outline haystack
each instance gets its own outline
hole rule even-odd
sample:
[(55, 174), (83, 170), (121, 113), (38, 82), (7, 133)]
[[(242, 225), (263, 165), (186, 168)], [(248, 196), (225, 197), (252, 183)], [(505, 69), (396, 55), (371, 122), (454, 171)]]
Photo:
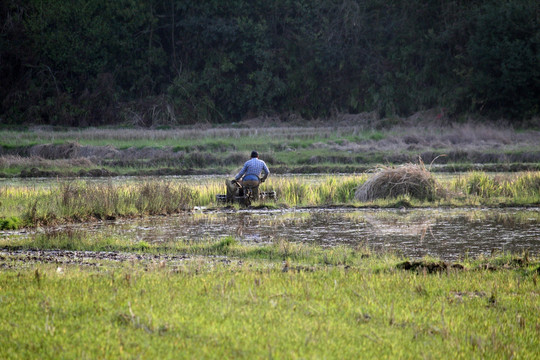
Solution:
[(440, 188), (436, 180), (430, 172), (425, 168), (424, 164), (406, 164), (395, 167), (380, 167), (375, 174), (356, 190), (355, 195), (355, 199), (363, 202), (377, 199), (397, 197), (403, 195), (407, 195), (422, 200), (432, 200), (436, 198)]

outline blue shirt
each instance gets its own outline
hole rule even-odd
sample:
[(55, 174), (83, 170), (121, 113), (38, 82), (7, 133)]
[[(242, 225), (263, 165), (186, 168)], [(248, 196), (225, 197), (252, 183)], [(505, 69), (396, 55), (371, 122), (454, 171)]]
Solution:
[(267, 177), (270, 172), (265, 162), (257, 158), (252, 158), (246, 162), (241, 170), (235, 177), (236, 180), (239, 180), (244, 174), (244, 180), (259, 180), (260, 175), (263, 170)]

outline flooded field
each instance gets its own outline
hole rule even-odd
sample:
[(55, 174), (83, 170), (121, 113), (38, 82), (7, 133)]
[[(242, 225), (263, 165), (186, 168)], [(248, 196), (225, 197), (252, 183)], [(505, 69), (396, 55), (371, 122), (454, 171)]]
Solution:
[[(532, 254), (540, 254), (540, 208), (478, 208), (455, 208), (442, 206), (436, 208), (396, 209), (369, 209), (310, 207), (270, 210), (245, 210), (225, 209), (209, 210), (204, 207), (175, 215), (116, 220), (66, 225), (60, 227), (18, 231), (0, 231), (0, 238), (11, 239), (33, 237), (45, 231), (69, 235), (74, 232), (83, 238), (104, 237), (120, 238), (130, 243), (145, 242), (151, 244), (163, 242), (195, 242), (209, 240), (219, 240), (224, 237), (232, 236), (244, 245), (263, 245), (281, 241), (312, 244), (328, 247), (338, 246), (367, 247), (374, 250), (388, 250), (413, 258), (432, 256), (447, 260), (455, 260), (468, 255), (474, 257), (502, 251), (517, 252), (528, 251)], [(159, 178), (169, 182), (184, 184), (188, 186), (212, 186), (219, 192), (226, 176), (188, 176)], [(40, 188), (57, 188), (65, 182), (53, 179), (2, 179), (0, 186)], [(88, 183), (112, 182), (117, 183), (140, 183), (153, 178), (134, 178), (86, 179)], [(328, 179), (326, 175), (301, 176), (301, 182), (316, 185)], [(280, 181), (288, 177), (282, 176), (273, 181)]]
[[(417, 258), (428, 255), (447, 260), (454, 260), (469, 256), (488, 255), (500, 251), (540, 253), (540, 208), (522, 209), (435, 209), (394, 210), (354, 209), (345, 208), (335, 209), (317, 208), (312, 209), (278, 210), (225, 210), (213, 211), (197, 210), (193, 212), (174, 216), (159, 216), (140, 219), (69, 225), (47, 230), (67, 233), (74, 231), (92, 236), (111, 236), (152, 243), (182, 241), (194, 242), (231, 236), (248, 245), (260, 245), (282, 240), (315, 244), (325, 247), (340, 245), (356, 247), (365, 246), (375, 250), (391, 250), (408, 257)], [(32, 232), (18, 234), (5, 232), (0, 236), (33, 236)]]

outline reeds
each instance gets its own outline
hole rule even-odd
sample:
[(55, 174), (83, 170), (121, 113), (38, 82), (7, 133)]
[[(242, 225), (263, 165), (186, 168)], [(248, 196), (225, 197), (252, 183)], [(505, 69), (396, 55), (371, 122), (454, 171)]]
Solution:
[[(485, 205), (489, 206), (532, 205), (540, 203), (540, 172), (531, 172), (493, 176), (479, 171), (446, 179), (437, 180), (421, 165), (389, 169), (380, 171), (369, 179), (367, 175), (333, 176), (310, 176), (284, 177), (272, 176), (261, 186), (260, 191), (276, 191), (277, 200), (264, 200), (271, 206), (324, 206), (344, 204), (387, 206), (401, 206), (393, 197), (410, 199), (413, 206), (430, 206), (439, 205), (468, 206)], [(193, 179), (128, 181), (121, 182), (77, 181), (62, 181), (30, 186), (18, 185), (0, 185), (0, 220), (5, 222), (5, 228), (71, 221), (177, 213), (198, 206), (221, 206), (216, 203), (216, 195), (226, 193), (224, 177), (205, 177)], [(370, 204), (360, 204), (380, 197), (386, 198)]]
[(271, 178), (265, 186), (269, 189), (276, 191), (279, 201), (291, 206), (306, 205), (325, 205), (351, 203), (354, 199), (354, 190), (362, 183), (367, 180), (365, 175), (351, 175), (349, 176), (329, 176), (321, 178), (316, 181), (311, 180), (307, 177), (291, 177)]
[(460, 192), (466, 195), (475, 196), (482, 198), (498, 198), (503, 197), (515, 199), (537, 197), (540, 195), (540, 172), (526, 172), (514, 174), (496, 175), (491, 175), (484, 172), (475, 171), (456, 178), (449, 182), (449, 189), (455, 192)]
[(78, 181), (67, 181), (51, 187), (24, 187), (8, 188), (3, 190), (3, 208), (0, 214), (0, 219), (15, 216), (22, 219), (25, 225), (49, 224), (58, 222), (87, 220), (92, 218), (99, 219), (106, 219), (127, 216), (170, 214), (190, 209), (193, 205), (196, 195), (194, 191), (184, 184), (176, 184), (164, 181), (150, 181), (139, 183), (132, 183), (116, 184), (110, 181), (105, 183)]
[[(351, 203), (354, 199), (354, 192), (358, 185), (366, 180), (366, 176), (362, 175), (349, 175), (345, 176), (330, 176), (318, 177), (296, 176), (292, 177), (286, 176), (280, 177), (272, 176), (264, 183), (260, 186), (260, 191), (275, 191), (277, 195), (277, 202), (288, 206), (311, 205), (325, 205)], [(214, 179), (207, 179), (198, 183), (195, 182), (188, 185), (195, 191), (194, 204), (197, 206), (207, 206), (215, 203), (216, 195), (226, 193), (225, 178), (219, 177)]]

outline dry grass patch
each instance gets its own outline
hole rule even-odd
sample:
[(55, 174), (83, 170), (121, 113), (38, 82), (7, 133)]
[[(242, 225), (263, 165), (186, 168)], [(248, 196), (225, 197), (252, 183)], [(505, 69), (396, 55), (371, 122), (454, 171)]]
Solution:
[(378, 168), (375, 174), (357, 189), (355, 193), (355, 199), (362, 202), (395, 197), (406, 195), (422, 200), (427, 200), (431, 201), (441, 196), (442, 189), (430, 171), (425, 167), (423, 163), (418, 164), (406, 164), (395, 167), (389, 167), (383, 166)]
[(16, 155), (7, 155), (3, 156), (0, 156), (0, 169), (5, 169), (19, 167), (45, 167), (49, 168), (54, 167), (62, 168), (81, 167), (90, 167), (95, 166), (95, 163), (90, 159), (82, 157), (67, 159), (53, 159), (55, 160), (48, 159), (38, 156), (23, 157)]

